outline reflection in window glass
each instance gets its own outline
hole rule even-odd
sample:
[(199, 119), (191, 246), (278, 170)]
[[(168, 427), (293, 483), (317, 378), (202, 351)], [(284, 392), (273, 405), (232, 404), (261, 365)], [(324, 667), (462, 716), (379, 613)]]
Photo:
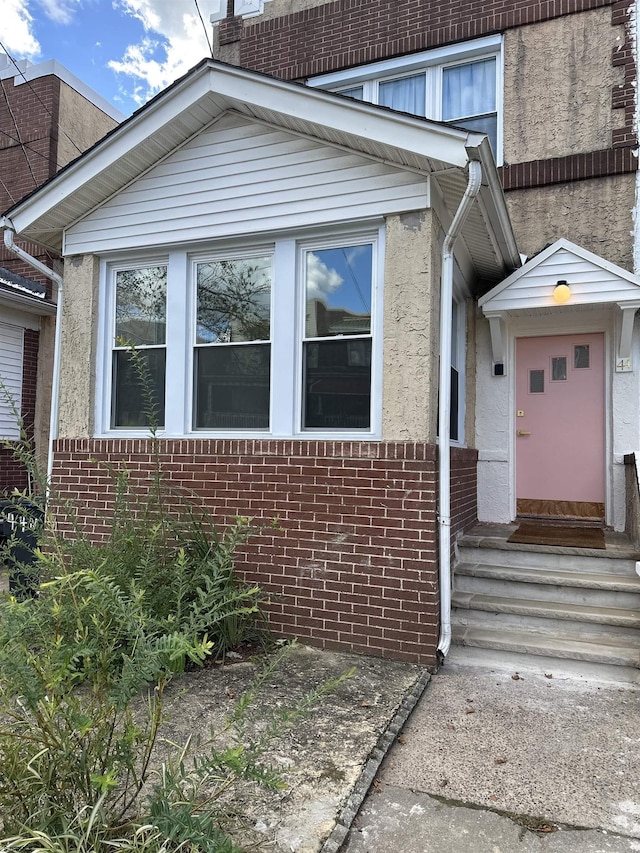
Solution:
[(426, 110), (426, 82), (425, 73), (419, 74), (379, 83), (378, 103), (396, 110), (424, 117)]
[(590, 346), (586, 344), (584, 345), (578, 345), (574, 346), (574, 368), (579, 369), (590, 368)]
[(326, 249), (306, 252), (306, 314), (305, 333), (308, 338), (369, 334), (371, 329), (372, 257), (372, 245), (366, 245)]
[(200, 344), (242, 342), (270, 339), (271, 265), (271, 258), (267, 256), (206, 262), (197, 265), (197, 295), (196, 342)]
[(113, 354), (112, 403), (111, 425), (116, 428), (121, 427), (163, 427), (165, 415), (165, 347), (137, 349), (135, 358), (128, 349), (116, 349)]
[(267, 429), (269, 425), (270, 383), (270, 345), (216, 346), (195, 348), (195, 402), (194, 427), (200, 429), (235, 430)]
[(529, 370), (529, 389), (530, 393), (544, 393), (544, 370)]
[(196, 345), (194, 355), (194, 402), (193, 423), (195, 429), (240, 430), (268, 429), (270, 406), (270, 328), (272, 261), (270, 255), (246, 258), (217, 260), (196, 264)]
[(562, 381), (567, 379), (567, 357), (552, 357), (552, 381)]
[(303, 428), (369, 429), (371, 424), (371, 312), (373, 269), (373, 244), (365, 244), (314, 250), (306, 252), (305, 275), (305, 338), (303, 350)]
[(165, 344), (167, 270), (166, 265), (136, 269), (116, 271), (115, 337), (124, 343), (138, 347)]
[(309, 342), (305, 344), (304, 355), (304, 427), (311, 428), (369, 429), (370, 425), (371, 373), (371, 339), (345, 341), (340, 339), (320, 342)]
[[(164, 427), (167, 266), (159, 265), (132, 269), (115, 271), (115, 298), (114, 347), (112, 357), (112, 386), (111, 427)], [(135, 347), (135, 356), (130, 350)]]

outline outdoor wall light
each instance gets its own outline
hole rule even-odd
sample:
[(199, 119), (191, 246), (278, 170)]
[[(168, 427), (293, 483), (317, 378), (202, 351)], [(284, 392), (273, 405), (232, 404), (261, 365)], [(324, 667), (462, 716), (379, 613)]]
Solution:
[(554, 301), (558, 304), (565, 304), (571, 298), (571, 290), (566, 281), (567, 280), (558, 280), (555, 289), (554, 287), (553, 295)]

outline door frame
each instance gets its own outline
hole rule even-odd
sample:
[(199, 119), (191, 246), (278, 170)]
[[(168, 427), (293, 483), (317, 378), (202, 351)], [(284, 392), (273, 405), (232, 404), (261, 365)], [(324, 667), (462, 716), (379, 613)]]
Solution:
[(509, 449), (510, 507), (512, 520), (516, 518), (516, 422), (516, 338), (602, 333), (604, 337), (604, 383), (605, 425), (604, 459), (605, 467), (605, 524), (613, 525), (613, 507), (612, 503), (613, 477), (612, 436), (613, 431), (612, 346), (615, 330), (615, 321), (610, 311), (595, 311), (582, 314), (565, 309), (557, 309), (563, 313), (549, 315), (531, 316), (509, 319), (506, 330), (508, 358), (509, 405), (509, 424), (508, 431)]

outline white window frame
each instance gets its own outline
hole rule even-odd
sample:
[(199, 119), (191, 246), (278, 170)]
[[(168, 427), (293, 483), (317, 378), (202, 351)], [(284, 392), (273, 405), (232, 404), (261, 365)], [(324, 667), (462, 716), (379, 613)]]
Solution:
[(504, 60), (503, 37), (499, 34), (460, 44), (448, 45), (431, 50), (397, 57), (309, 78), (306, 84), (311, 87), (326, 89), (337, 93), (358, 86), (363, 86), (363, 101), (378, 104), (378, 83), (410, 76), (418, 72), (424, 72), (426, 76), (426, 118), (442, 122), (442, 72), (444, 68), (479, 60), (492, 58), (496, 59), (497, 150), (494, 157), (499, 166), (502, 162), (503, 138), (503, 100)]
[[(96, 372), (95, 437), (137, 437), (150, 434), (146, 428), (111, 428), (112, 360), (115, 317), (115, 275), (118, 270), (168, 264), (165, 397), (165, 425), (157, 434), (168, 437), (199, 438), (282, 438), (352, 440), (380, 440), (382, 424), (382, 350), (383, 320), (384, 222), (379, 221), (331, 228), (319, 231), (279, 236), (273, 239), (241, 239), (212, 244), (211, 249), (177, 247), (159, 255), (117, 255), (100, 259), (99, 323)], [(217, 430), (193, 429), (194, 377), (194, 358), (196, 299), (195, 275), (196, 264), (207, 260), (232, 259), (257, 255), (273, 255), (273, 273), (271, 297), (271, 379), (270, 430)], [(372, 243), (372, 305), (371, 424), (369, 430), (302, 429), (302, 359), (305, 305), (302, 259), (306, 250), (365, 244)]]

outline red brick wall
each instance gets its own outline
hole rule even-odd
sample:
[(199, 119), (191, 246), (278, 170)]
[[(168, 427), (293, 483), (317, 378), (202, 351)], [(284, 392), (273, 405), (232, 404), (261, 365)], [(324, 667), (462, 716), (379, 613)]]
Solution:
[(452, 510), (451, 529), (452, 557), (456, 538), (461, 534), (467, 531), (477, 523), (477, 466), (478, 454), (477, 450), (453, 447), (451, 451), (451, 506)]
[[(41, 185), (57, 172), (57, 162), (60, 81), (53, 74), (15, 86), (13, 78), (0, 80), (0, 127), (4, 130), (0, 135), (0, 214)], [(40, 281), (46, 281), (5, 248), (4, 244), (0, 242), (0, 265), (18, 274)], [(50, 267), (52, 255), (34, 244), (24, 243), (17, 240), (17, 244)]]
[[(21, 408), (24, 425), (28, 435), (32, 438), (35, 410), (35, 399), (39, 338), (39, 332), (32, 330), (25, 330), (24, 341), (22, 392)], [(17, 462), (12, 451), (4, 448), (0, 448), (0, 493), (10, 493), (13, 489), (24, 490), (28, 486), (26, 469)]]
[[(247, 545), (238, 564), (247, 578), (257, 581), (271, 597), (270, 620), (275, 633), (329, 647), (434, 665), (438, 631), (436, 496), (435, 447), (423, 444), (266, 440), (161, 440), (158, 448), (173, 489), (197, 493), (219, 522), (239, 514), (265, 521), (279, 518), (279, 529), (260, 534)], [(56, 444), (53, 483), (56, 494), (77, 504), (79, 519), (96, 538), (107, 536), (113, 488), (106, 466), (126, 466), (135, 478), (147, 478), (153, 467), (150, 440), (61, 440)]]
[(597, 8), (623, 4), (618, 0), (548, 0), (434, 0), (339, 0), (254, 24), (247, 22), (241, 31), (234, 32), (234, 22), (229, 22), (230, 32), (227, 39), (235, 34), (241, 36), (240, 65), (288, 79), (297, 79), (456, 42), (468, 40), (518, 27)]

